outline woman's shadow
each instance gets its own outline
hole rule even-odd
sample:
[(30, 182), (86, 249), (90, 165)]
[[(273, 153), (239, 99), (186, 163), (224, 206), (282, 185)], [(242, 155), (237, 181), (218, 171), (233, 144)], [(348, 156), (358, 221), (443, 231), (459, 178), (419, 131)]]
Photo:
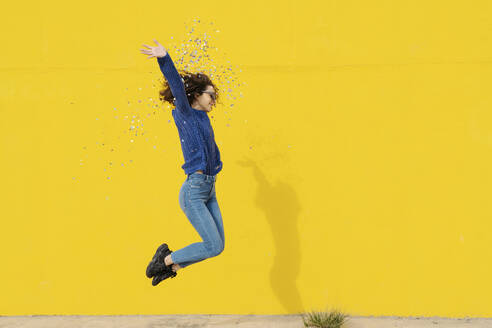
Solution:
[(276, 249), (274, 261), (270, 274), (271, 285), (274, 292), (280, 302), (289, 314), (299, 313), (303, 311), (302, 301), (296, 285), (296, 281), (300, 270), (300, 261), (299, 238), (297, 223), (301, 208), (299, 202), (297, 195), (293, 187), (283, 181), (278, 181), (274, 184), (270, 184), (263, 173), (254, 161), (250, 159), (237, 161), (238, 165), (252, 168), (254, 176), (258, 184), (255, 199), (256, 205), (264, 212), (271, 229)]

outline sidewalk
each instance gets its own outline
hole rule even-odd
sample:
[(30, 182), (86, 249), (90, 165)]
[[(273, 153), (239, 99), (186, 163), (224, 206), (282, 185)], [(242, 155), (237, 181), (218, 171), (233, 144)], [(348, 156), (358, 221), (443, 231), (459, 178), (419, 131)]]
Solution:
[[(126, 315), (122, 316), (0, 316), (0, 328), (59, 328), (63, 327), (72, 328), (142, 328), (196, 328), (208, 327), (263, 328), (304, 328), (302, 318), (297, 315), (157, 315), (153, 316), (147, 315)], [(487, 319), (477, 318), (463, 319), (431, 318), (373, 317), (355, 317), (350, 317), (344, 327), (349, 328), (492, 328), (492, 318)]]

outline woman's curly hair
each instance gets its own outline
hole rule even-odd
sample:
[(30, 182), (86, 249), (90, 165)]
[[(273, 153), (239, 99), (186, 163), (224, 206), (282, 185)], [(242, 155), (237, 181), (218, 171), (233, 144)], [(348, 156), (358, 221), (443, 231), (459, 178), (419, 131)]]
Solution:
[[(217, 103), (219, 97), (219, 93), (217, 88), (206, 74), (202, 73), (191, 73), (187, 71), (183, 70), (179, 73), (184, 82), (183, 82), (188, 101), (191, 107), (196, 95), (201, 95), (208, 85), (211, 85), (214, 89), (216, 94), (216, 98), (215, 102)], [(162, 88), (159, 92), (159, 99), (164, 102), (167, 102), (174, 105), (174, 97), (169, 86), (169, 84), (165, 78), (161, 86)]]

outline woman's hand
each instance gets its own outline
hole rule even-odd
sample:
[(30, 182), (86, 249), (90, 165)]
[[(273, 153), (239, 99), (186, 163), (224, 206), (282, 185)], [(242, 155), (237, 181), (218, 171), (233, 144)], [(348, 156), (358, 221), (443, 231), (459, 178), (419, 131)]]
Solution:
[(166, 49), (156, 40), (152, 40), (155, 42), (157, 46), (156, 47), (152, 47), (145, 44), (142, 45), (148, 49), (140, 49), (141, 53), (149, 55), (147, 58), (148, 59), (156, 57), (161, 58), (159, 57), (164, 57), (167, 53)]

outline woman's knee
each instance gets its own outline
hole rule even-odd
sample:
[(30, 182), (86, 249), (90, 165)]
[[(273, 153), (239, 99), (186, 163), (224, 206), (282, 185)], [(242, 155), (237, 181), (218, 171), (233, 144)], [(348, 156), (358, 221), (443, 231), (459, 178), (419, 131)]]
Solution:
[(221, 240), (220, 242), (214, 243), (211, 245), (210, 246), (208, 250), (209, 250), (210, 257), (213, 257), (218, 255), (222, 253), (224, 249), (224, 244)]
[(218, 251), (217, 255), (221, 254), (224, 250), (225, 246), (224, 241), (221, 242), (223, 243), (221, 243), (219, 248)]

